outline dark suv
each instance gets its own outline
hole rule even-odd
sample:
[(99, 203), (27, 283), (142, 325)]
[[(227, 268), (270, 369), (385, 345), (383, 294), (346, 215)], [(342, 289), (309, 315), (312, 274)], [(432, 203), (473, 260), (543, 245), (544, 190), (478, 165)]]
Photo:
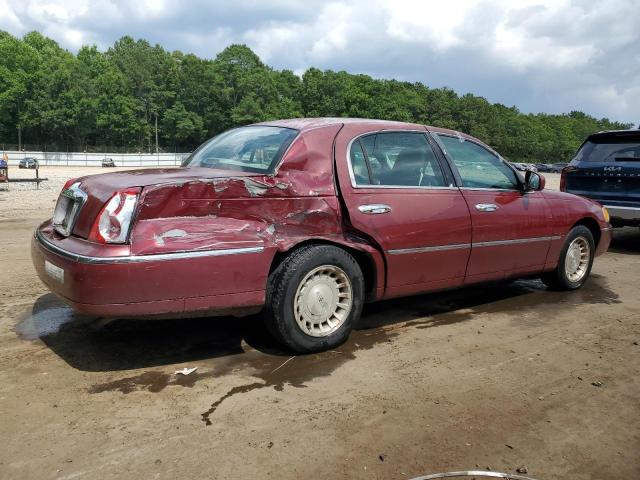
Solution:
[(568, 166), (563, 169), (560, 184), (560, 190), (591, 198), (603, 204), (610, 213), (611, 223), (614, 227), (627, 226), (640, 226), (640, 130), (624, 130), (600, 132), (589, 136), (578, 150), (575, 156)]

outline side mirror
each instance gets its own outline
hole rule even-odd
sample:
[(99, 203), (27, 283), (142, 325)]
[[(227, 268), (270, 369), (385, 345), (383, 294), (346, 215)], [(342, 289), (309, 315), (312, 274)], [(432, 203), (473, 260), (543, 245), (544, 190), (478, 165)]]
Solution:
[(525, 174), (524, 188), (525, 192), (530, 191), (539, 191), (544, 189), (546, 182), (545, 177), (539, 173), (527, 170)]

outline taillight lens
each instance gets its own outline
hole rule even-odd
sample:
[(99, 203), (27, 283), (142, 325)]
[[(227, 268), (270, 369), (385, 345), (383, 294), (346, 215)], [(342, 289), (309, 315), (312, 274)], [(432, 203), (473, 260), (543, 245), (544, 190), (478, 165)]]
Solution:
[(103, 243), (126, 243), (140, 189), (129, 189), (114, 194), (112, 198), (107, 202), (99, 214), (94, 224), (89, 239)]
[(75, 178), (70, 178), (64, 185), (62, 189), (62, 191), (66, 190), (67, 189), (73, 184), (75, 183), (77, 179)]
[(63, 186), (55, 206), (53, 217), (53, 221), (54, 225), (58, 224), (62, 224), (66, 214), (66, 209), (68, 200), (64, 193), (68, 189), (75, 183), (77, 179), (71, 177)]
[(567, 166), (562, 169), (561, 173), (560, 182), (560, 191), (566, 191), (566, 177), (568, 172), (571, 172), (577, 170), (576, 167), (572, 166)]

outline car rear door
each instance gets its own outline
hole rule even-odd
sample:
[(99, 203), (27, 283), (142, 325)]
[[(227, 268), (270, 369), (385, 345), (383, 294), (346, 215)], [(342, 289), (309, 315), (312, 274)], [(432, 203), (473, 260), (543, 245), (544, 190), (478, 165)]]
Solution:
[(445, 160), (431, 144), (426, 131), (397, 129), (380, 131), (370, 127), (346, 124), (336, 138), (336, 160), (340, 190), (347, 208), (350, 223), (355, 229), (374, 240), (385, 253), (387, 271), (385, 296), (390, 297), (458, 285), (462, 283), (470, 251), (471, 233), (471, 222), (468, 208), (460, 190), (455, 186), (452, 174)]
[(550, 245), (552, 228), (552, 215), (543, 196), (539, 191), (524, 192), (514, 170), (502, 159), (484, 146), (466, 137), (439, 133), (436, 138), (454, 168), (462, 192), (471, 212), (472, 224), (472, 250), (465, 278), (466, 283), (499, 278), (512, 275), (540, 271), (544, 265)]

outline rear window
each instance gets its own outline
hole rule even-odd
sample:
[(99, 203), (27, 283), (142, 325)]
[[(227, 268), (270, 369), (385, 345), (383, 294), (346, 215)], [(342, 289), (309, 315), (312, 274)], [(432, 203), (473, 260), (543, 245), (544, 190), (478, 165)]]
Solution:
[(286, 150), (298, 133), (295, 129), (268, 126), (246, 126), (227, 131), (207, 141), (181, 164), (186, 167), (205, 167), (236, 171), (262, 173), (267, 174), (272, 173)]
[(596, 139), (587, 141), (579, 150), (574, 160), (578, 162), (606, 162), (629, 161), (640, 161), (640, 141), (630, 141), (627, 139), (612, 139), (610, 138), (605, 141), (600, 141)]

